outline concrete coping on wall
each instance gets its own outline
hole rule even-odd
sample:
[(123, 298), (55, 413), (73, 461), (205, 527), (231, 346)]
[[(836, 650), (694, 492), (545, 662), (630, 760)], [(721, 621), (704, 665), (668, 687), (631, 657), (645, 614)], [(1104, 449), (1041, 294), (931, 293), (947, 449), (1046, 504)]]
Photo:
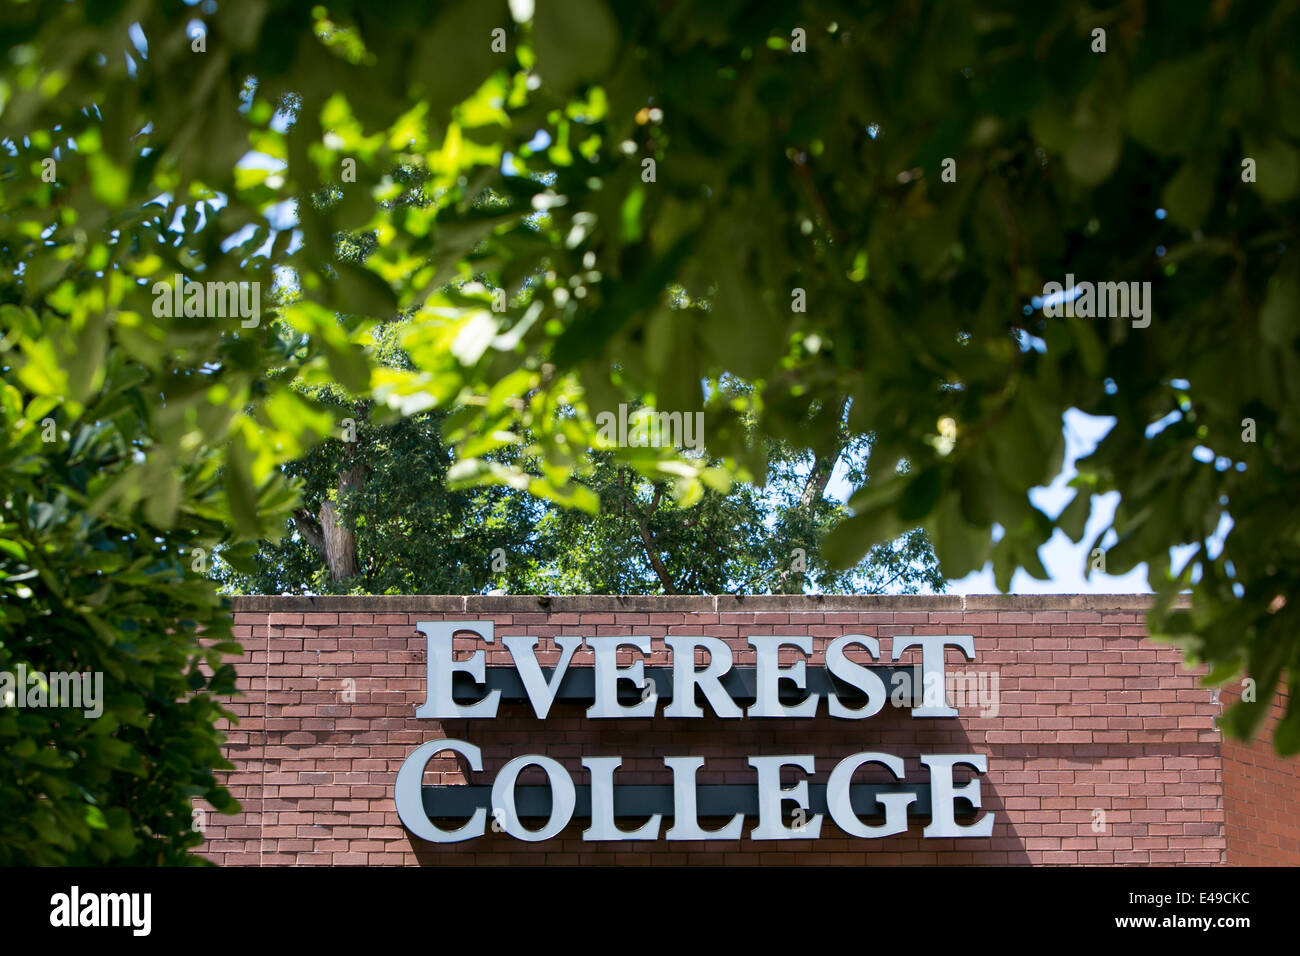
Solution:
[[(961, 595), (939, 594), (898, 595), (725, 595), (242, 595), (230, 597), (234, 612), (421, 612), (474, 614), (511, 613), (639, 612), (730, 613), (774, 611), (790, 613), (816, 613), (846, 611), (921, 611), (944, 612), (991, 611), (1148, 611), (1155, 597), (1150, 594), (1095, 594)], [(1179, 598), (1177, 606), (1188, 606), (1188, 595)]]

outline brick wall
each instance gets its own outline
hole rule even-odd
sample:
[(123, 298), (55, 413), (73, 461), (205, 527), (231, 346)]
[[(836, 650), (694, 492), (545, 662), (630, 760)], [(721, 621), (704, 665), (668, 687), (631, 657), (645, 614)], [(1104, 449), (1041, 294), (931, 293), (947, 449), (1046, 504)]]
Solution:
[[(238, 817), (208, 815), (204, 856), (223, 864), (765, 864), (1210, 864), (1257, 861), (1298, 863), (1295, 814), (1268, 802), (1247, 817), (1252, 788), (1277, 798), (1300, 796), (1297, 762), (1265, 759), (1257, 749), (1224, 748), (1213, 722), (1221, 705), (1181, 664), (1179, 651), (1144, 639), (1142, 597), (1081, 596), (961, 597), (248, 597), (234, 599), (235, 633), (246, 653), (237, 667), (242, 695), (230, 705), (240, 722), (229, 730), (227, 786), (244, 807)], [(748, 755), (814, 753), (819, 783), (842, 757), (867, 749), (903, 756), (909, 783), (929, 780), (917, 757), (929, 753), (987, 754), (989, 772), (981, 778), (983, 809), (997, 816), (992, 838), (926, 839), (915, 821), (904, 834), (871, 840), (846, 836), (826, 817), (818, 840), (754, 841), (750, 839), (710, 842), (583, 842), (578, 818), (553, 840), (530, 844), (496, 831), (463, 843), (428, 844), (410, 836), (398, 820), (392, 791), (398, 768), (417, 745), (442, 737), (465, 739), (482, 748), (486, 783), (507, 760), (525, 753), (543, 753), (563, 763), (577, 784), (588, 782), (582, 755), (622, 755), (616, 784), (671, 783), (664, 755), (704, 755), (698, 783), (755, 783)], [(650, 666), (670, 665), (665, 635), (700, 634), (727, 639), (738, 667), (755, 664), (748, 635), (807, 634), (815, 638), (810, 666), (821, 666), (827, 642), (846, 633), (888, 638), (916, 633), (974, 635), (975, 661), (949, 649), (948, 668), (996, 671), (1000, 693), (996, 717), (966, 707), (957, 719), (921, 719), (893, 706), (862, 722), (831, 719), (823, 701), (816, 719), (718, 720), (707, 706), (702, 719), (589, 720), (582, 706), (558, 701), (544, 722), (524, 703), (503, 703), (496, 719), (416, 720), (413, 711), (425, 698), (425, 638), (414, 629), (418, 620), (492, 620), (498, 640), (487, 648), (488, 666), (513, 664), (501, 636), (538, 635), (541, 665), (556, 664), (555, 634), (652, 636)], [(449, 753), (430, 762), (425, 783), (466, 783), (461, 760)], [(889, 782), (884, 767), (864, 768), (853, 782)], [(1249, 768), (1248, 781), (1225, 785), (1224, 766)], [(592, 652), (584, 646), (571, 666), (591, 666)], [(919, 663), (919, 647), (904, 651), (899, 664)], [(543, 772), (533, 767), (519, 782), (543, 783)], [(457, 638), (458, 650), (484, 645)]]
[[(1300, 860), (1300, 759), (1278, 757), (1268, 742), (1272, 731), (1285, 709), (1286, 696), (1279, 696), (1272, 703), (1270, 712), (1254, 741), (1247, 743), (1225, 739), (1222, 748), (1224, 787), (1225, 831), (1228, 841), (1227, 863), (1234, 865), (1264, 866), (1271, 865), (1296, 865)], [(1225, 694), (1225, 704), (1231, 703), (1241, 688), (1234, 687), (1231, 694)]]

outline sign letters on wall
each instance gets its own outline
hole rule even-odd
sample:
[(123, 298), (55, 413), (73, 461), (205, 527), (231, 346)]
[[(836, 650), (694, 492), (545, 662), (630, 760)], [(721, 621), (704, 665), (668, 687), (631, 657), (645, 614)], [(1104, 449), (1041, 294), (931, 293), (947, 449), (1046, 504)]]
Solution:
[[(582, 756), (589, 784), (578, 787), (564, 765), (543, 753), (514, 757), (499, 770), (490, 786), (424, 787), (424, 769), (436, 754), (458, 753), (475, 773), (483, 772), (482, 751), (466, 740), (440, 738), (421, 745), (408, 756), (397, 775), (395, 799), (400, 819), (413, 835), (431, 842), (459, 842), (483, 835), (491, 818), (496, 829), (531, 843), (556, 837), (576, 817), (589, 820), (585, 841), (684, 840), (735, 840), (741, 838), (746, 815), (757, 820), (747, 835), (754, 840), (817, 839), (826, 815), (850, 837), (878, 838), (906, 831), (910, 814), (929, 818), (924, 837), (990, 837), (995, 817), (990, 810), (967, 822), (981, 807), (979, 775), (988, 771), (984, 754), (929, 754), (918, 759), (929, 771), (928, 788), (907, 783), (901, 757), (871, 750), (847, 755), (836, 764), (825, 784), (812, 785), (807, 778), (783, 788), (782, 768), (796, 768), (811, 776), (817, 769), (813, 754), (748, 756), (755, 784), (700, 785), (695, 778), (706, 760), (699, 756), (665, 756), (662, 761), (673, 777), (671, 786), (615, 786), (621, 756)], [(912, 718), (956, 718), (946, 698), (945, 649), (953, 646), (973, 661), (975, 643), (970, 635), (905, 635), (892, 638), (891, 663), (910, 648), (920, 648), (920, 668), (869, 666), (850, 659), (846, 651), (857, 646), (879, 663), (882, 653), (877, 638), (851, 634), (833, 639), (826, 648), (824, 668), (811, 668), (812, 636), (749, 636), (757, 667), (734, 668), (731, 646), (719, 637), (672, 635), (663, 640), (672, 653), (671, 669), (647, 668), (652, 639), (638, 636), (555, 637), (560, 656), (556, 668), (544, 669), (536, 659), (537, 636), (502, 637), (515, 667), (488, 668), (483, 647), (461, 660), (453, 658), (454, 635), (472, 633), (488, 645), (496, 642), (492, 621), (432, 621), (416, 625), (427, 638), (426, 698), (414, 716), (429, 719), (493, 719), (503, 701), (526, 701), (543, 721), (558, 701), (585, 701), (587, 719), (703, 718), (705, 705), (719, 718), (814, 718), (825, 702), (828, 716), (844, 720), (870, 719), (896, 698), (885, 684), (907, 669), (918, 673), (907, 699)], [(893, 785), (854, 785), (854, 772), (869, 763), (888, 768)], [(548, 782), (544, 787), (519, 785), (519, 777), (528, 766), (542, 769)], [(585, 643), (594, 653), (594, 667), (570, 668), (574, 653)], [(782, 666), (780, 650), (798, 649), (805, 658)], [(967, 783), (954, 782), (957, 765), (974, 771)], [(642, 658), (620, 666), (618, 654), (638, 650)], [(729, 818), (722, 827), (703, 828), (700, 819)], [(709, 662), (701, 668), (694, 662), (701, 649)], [(618, 819), (637, 818), (637, 824), (620, 828)], [(543, 821), (541, 827), (524, 827), (528, 819)]]

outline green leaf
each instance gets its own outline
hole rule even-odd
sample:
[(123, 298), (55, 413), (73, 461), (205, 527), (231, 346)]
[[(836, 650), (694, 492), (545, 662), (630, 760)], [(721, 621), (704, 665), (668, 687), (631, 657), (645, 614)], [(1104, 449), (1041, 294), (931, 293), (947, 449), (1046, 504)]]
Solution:
[(1213, 667), (1209, 671), (1201, 680), (1201, 684), (1205, 686), (1217, 686), (1231, 680), (1239, 674), (1241, 669), (1241, 659), (1230, 659), (1219, 663)]
[(537, 68), (545, 87), (558, 97), (564, 97), (581, 83), (603, 76), (613, 63), (619, 48), (618, 25), (605, 3), (600, 0), (563, 0), (563, 2), (541, 2), (536, 5), (533, 26), (533, 46), (536, 54)]
[(1272, 202), (1281, 202), (1294, 196), (1300, 188), (1300, 151), (1282, 140), (1273, 140), (1260, 144), (1248, 144), (1247, 155), (1256, 160), (1256, 187), (1261, 195)]
[(1300, 278), (1293, 270), (1273, 278), (1266, 301), (1260, 311), (1259, 324), (1261, 338), (1271, 345), (1281, 348), (1293, 347), (1297, 335), (1300, 331)]
[(371, 368), (370, 361), (362, 347), (349, 343), (341, 345), (335, 342), (323, 341), (321, 345), (331, 372), (343, 387), (356, 394), (363, 394), (369, 388)]
[(1122, 148), (1122, 135), (1118, 127), (1111, 124), (1091, 124), (1076, 127), (1065, 153), (1065, 168), (1072, 178), (1087, 186), (1097, 185), (1108, 178), (1117, 166)]
[(248, 449), (243, 436), (239, 434), (232, 439), (227, 454), (227, 465), (224, 480), (228, 502), (237, 532), (247, 538), (261, 537), (262, 528), (257, 509), (255, 492)]
[[(507, 63), (505, 55), (492, 49), (493, 30), (505, 28), (511, 21), (505, 4), (488, 0), (462, 0), (433, 7), (437, 15), (432, 24), (422, 25), (416, 54), (413, 59), (415, 74), (430, 105), (430, 114), (436, 123), (445, 123), (453, 106), (468, 98), (490, 74)], [(509, 50), (518, 40), (507, 31)]]
[(959, 495), (954, 492), (948, 492), (940, 503), (931, 526), (932, 539), (941, 570), (946, 578), (955, 579), (982, 568), (988, 560), (990, 552), (990, 540), (988, 530), (977, 528), (966, 521), (962, 514)]
[(1283, 756), (1292, 756), (1300, 752), (1300, 710), (1289, 710), (1275, 727), (1273, 733), (1273, 741), (1277, 752)]
[(127, 173), (111, 161), (108, 157), (101, 153), (97, 153), (88, 158), (87, 162), (92, 178), (92, 190), (96, 198), (109, 207), (119, 207), (126, 199), (129, 180)]
[(1073, 541), (1077, 543), (1082, 539), (1086, 531), (1086, 526), (1091, 510), (1091, 495), (1086, 488), (1080, 487), (1071, 500), (1056, 519), (1056, 525)]
[(386, 318), (396, 311), (397, 301), (390, 285), (380, 276), (366, 268), (345, 262), (336, 263), (338, 278), (334, 287), (335, 299), (342, 311), (357, 315)]
[(1208, 58), (1199, 54), (1173, 63), (1160, 65), (1140, 78), (1128, 100), (1128, 124), (1133, 137), (1159, 155), (1176, 155), (1194, 146), (1200, 140), (1211, 97), (1208, 85), (1211, 64)]
[(921, 522), (930, 512), (938, 500), (943, 487), (943, 470), (938, 466), (930, 466), (912, 479), (908, 484), (900, 497), (897, 510), (899, 519), (909, 524)]
[(103, 830), (108, 829), (108, 824), (101, 809), (93, 805), (85, 807), (85, 813), (84, 818), (88, 826), (94, 829)]
[(1163, 202), (1172, 220), (1190, 230), (1198, 229), (1213, 205), (1215, 184), (1212, 165), (1203, 160), (1189, 160), (1183, 164), (1178, 173), (1166, 186), (1163, 195)]
[(834, 568), (848, 568), (857, 564), (873, 546), (893, 539), (906, 530), (892, 508), (881, 508), (868, 512), (855, 515), (840, 522), (823, 541), (822, 554)]

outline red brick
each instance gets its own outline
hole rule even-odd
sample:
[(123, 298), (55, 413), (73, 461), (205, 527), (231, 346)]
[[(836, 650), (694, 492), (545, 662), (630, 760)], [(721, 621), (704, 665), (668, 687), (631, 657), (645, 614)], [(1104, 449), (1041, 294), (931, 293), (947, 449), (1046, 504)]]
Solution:
[[(549, 614), (537, 598), (504, 599), (501, 613), (430, 611), (430, 598), (272, 599), (272, 612), (243, 610), (235, 598), (234, 632), (244, 643), (244, 657), (233, 659), (244, 696), (228, 704), (241, 723), (226, 727), (229, 770), (219, 774), (244, 808), (234, 817), (208, 813), (204, 855), (223, 865), (605, 864), (738, 865), (1295, 865), (1300, 864), (1300, 780), (1295, 761), (1275, 756), (1267, 740), (1287, 702), (1278, 697), (1260, 737), (1248, 744), (1225, 740), (1213, 725), (1222, 708), (1182, 665), (1179, 650), (1147, 641), (1140, 611), (1089, 610), (1065, 599), (980, 598), (965, 612), (946, 597), (940, 609), (912, 599), (863, 599), (866, 609), (809, 598), (763, 599), (747, 612), (727, 597), (701, 611), (701, 599), (587, 598)], [(409, 836), (396, 818), (391, 787), (398, 769), (413, 748), (440, 735), (465, 738), (482, 748), (485, 771), (471, 779), (488, 783), (508, 758), (545, 752), (568, 767), (576, 783), (588, 783), (582, 755), (621, 754), (620, 783), (670, 783), (663, 755), (697, 753), (707, 758), (699, 783), (754, 783), (749, 755), (811, 752), (816, 758), (815, 782), (823, 782), (838, 759), (867, 748), (901, 755), (909, 782), (925, 784), (921, 753), (985, 753), (990, 770), (981, 780), (983, 809), (996, 817), (993, 838), (926, 840), (916, 819), (906, 832), (880, 841), (850, 838), (824, 817), (820, 839), (757, 843), (746, 836), (739, 842), (669, 843), (662, 838), (648, 842), (592, 843), (581, 840), (586, 821), (575, 821), (553, 840), (529, 844), (498, 833), (432, 848)], [(830, 719), (823, 702), (814, 720), (667, 720), (594, 721), (563, 701), (540, 723), (526, 704), (505, 704), (495, 721), (428, 721), (412, 717), (424, 697), (424, 638), (413, 630), (415, 620), (494, 620), (498, 634), (537, 634), (542, 665), (556, 665), (555, 634), (649, 635), (651, 666), (667, 666), (666, 634), (702, 634), (727, 640), (739, 666), (753, 666), (749, 635), (812, 635), (811, 667), (823, 666), (826, 643), (845, 632), (879, 636), (884, 664), (898, 635), (965, 632), (976, 637), (977, 658), (969, 663), (953, 648), (946, 654), (949, 670), (995, 671), (999, 676), (999, 711), (988, 718), (971, 705), (954, 720), (916, 719), (890, 706), (864, 724)], [(461, 638), (457, 655), (484, 648), (491, 667), (512, 663), (505, 646)], [(467, 783), (461, 761), (448, 753), (428, 768), (446, 783)], [(344, 679), (354, 680), (355, 701), (343, 701)], [(592, 653), (584, 649), (571, 666), (591, 667)], [(898, 663), (920, 663), (916, 647)], [(802, 657), (787, 647), (783, 664)]]

